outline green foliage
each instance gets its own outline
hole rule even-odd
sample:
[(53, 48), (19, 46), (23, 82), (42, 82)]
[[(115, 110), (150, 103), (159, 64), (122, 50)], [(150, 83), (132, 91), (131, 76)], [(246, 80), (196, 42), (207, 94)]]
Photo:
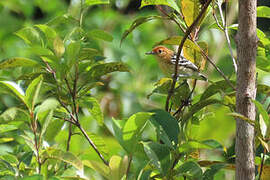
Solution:
[[(230, 75), (230, 82), (236, 87), (236, 78), (231, 70), (233, 66), (229, 62), (228, 51), (219, 40), (223, 31), (208, 30), (212, 28), (220, 29), (212, 17), (208, 17), (216, 8), (216, 2), (204, 13), (198, 24), (184, 44), (182, 55), (197, 65), (203, 72), (206, 66), (209, 83), (191, 79), (178, 79), (169, 102), (169, 112), (163, 110), (172, 85), (172, 78), (160, 76), (156, 62), (143, 54), (156, 45), (179, 46), (187, 29), (197, 17), (203, 5), (203, 1), (195, 0), (156, 0), (128, 1), (87, 0), (67, 2), (58, 0), (49, 3), (45, 0), (20, 2), (16, 0), (0, 1), (1, 24), (0, 37), (1, 60), (0, 68), (0, 179), (108, 179), (113, 180), (128, 179), (222, 179), (233, 176), (235, 154), (233, 145), (234, 129), (232, 117), (239, 118), (253, 125), (256, 131), (256, 161), (259, 166), (264, 149), (266, 164), (269, 160), (269, 99), (270, 87), (268, 82), (270, 41), (267, 32), (256, 29), (259, 40), (256, 65), (258, 72), (257, 99), (253, 101), (257, 109), (257, 115), (255, 121), (235, 112), (235, 90), (207, 65), (205, 55), (215, 56), (216, 64), (226, 75)], [(257, 8), (258, 17), (269, 18), (269, 8), (264, 5)], [(237, 25), (228, 26), (230, 38), (237, 29)], [(236, 45), (232, 40), (233, 53)]]
[(145, 7), (143, 6), (154, 5), (165, 5), (170, 7), (177, 11), (179, 14), (180, 12), (180, 10), (177, 4), (174, 0), (142, 0), (140, 8)]

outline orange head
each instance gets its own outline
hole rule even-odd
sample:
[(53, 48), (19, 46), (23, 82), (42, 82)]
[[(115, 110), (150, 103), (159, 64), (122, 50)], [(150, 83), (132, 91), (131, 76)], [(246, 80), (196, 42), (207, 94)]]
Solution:
[(145, 53), (148, 55), (156, 55), (161, 58), (163, 59), (170, 60), (174, 54), (174, 52), (173, 51), (169, 49), (164, 46), (157, 46), (153, 48), (152, 51)]

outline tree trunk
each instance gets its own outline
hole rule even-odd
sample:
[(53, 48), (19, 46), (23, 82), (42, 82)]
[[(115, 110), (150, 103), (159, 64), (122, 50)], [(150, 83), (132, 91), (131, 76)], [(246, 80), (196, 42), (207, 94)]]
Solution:
[[(238, 0), (239, 7), (238, 24), (238, 31), (236, 36), (238, 65), (237, 80), (236, 105), (236, 111), (241, 114), (250, 119), (253, 120), (255, 119), (255, 106), (251, 100), (255, 99), (256, 95), (256, 52), (257, 46), (256, 23), (256, 10), (257, 0)], [(255, 132), (253, 127), (245, 121), (241, 119), (237, 118), (236, 121), (236, 144), (235, 148), (236, 156), (236, 180), (255, 180), (255, 167), (254, 160), (255, 156), (254, 137)]]

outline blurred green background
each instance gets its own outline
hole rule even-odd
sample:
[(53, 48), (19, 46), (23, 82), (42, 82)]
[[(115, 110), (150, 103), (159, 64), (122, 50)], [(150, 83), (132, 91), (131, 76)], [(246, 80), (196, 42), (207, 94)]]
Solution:
[[(142, 111), (146, 111), (157, 108), (164, 108), (166, 97), (154, 94), (148, 100), (147, 96), (154, 88), (155, 82), (164, 76), (159, 69), (154, 57), (145, 56), (145, 52), (151, 50), (154, 44), (171, 36), (180, 34), (181, 33), (173, 22), (158, 20), (153, 20), (140, 26), (133, 31), (124, 41), (120, 47), (120, 41), (123, 33), (131, 24), (134, 19), (148, 15), (162, 15), (154, 7), (150, 6), (139, 9), (140, 5), (140, 1), (136, 0), (111, 0), (110, 5), (99, 5), (90, 7), (85, 15), (83, 26), (85, 30), (90, 30), (101, 29), (109, 33), (114, 37), (112, 42), (90, 40), (90, 46), (101, 50), (106, 62), (117, 61), (121, 61), (127, 63), (131, 69), (131, 73), (115, 73), (102, 79), (105, 86), (92, 90), (92, 94), (96, 94), (104, 114), (107, 127), (103, 129), (98, 127), (95, 121), (88, 116), (82, 115), (82, 122), (84, 127), (91, 132), (102, 135), (107, 143), (113, 148), (109, 152), (109, 156), (113, 154), (123, 154), (123, 150), (110, 133), (111, 125), (111, 118), (120, 119), (124, 119), (137, 112)], [(49, 22), (62, 15), (68, 13), (76, 13), (78, 2), (77, 0), (4, 0), (0, 2), (0, 60), (13, 57), (32, 57), (27, 45), (18, 37), (14, 33), (21, 28)], [(218, 141), (227, 148), (232, 144), (235, 130), (235, 121), (231, 116), (225, 115), (231, 111), (226, 107), (219, 105), (212, 105), (203, 110), (208, 113), (201, 118), (200, 125), (194, 125), (189, 136), (197, 140), (214, 139)], [(208, 53), (213, 59), (219, 68), (229, 77), (234, 77), (233, 67), (226, 41), (223, 33), (216, 29), (211, 28), (214, 21), (213, 17), (209, 14), (202, 26), (199, 35), (199, 39), (208, 43)], [(99, 159), (96, 157), (92, 157), (93, 152), (89, 151), (88, 144), (83, 141), (80, 141), (81, 137), (73, 136), (71, 144), (71, 151), (76, 154), (83, 153), (82, 158)], [(17, 78), (24, 74), (27, 70), (23, 68), (14, 68), (16, 69), (0, 70), (0, 80), (5, 80), (16, 81)], [(19, 102), (14, 98), (0, 93), (0, 113), (11, 107), (16, 106)], [(207, 63), (206, 68), (203, 72), (212, 81), (222, 80), (218, 73)], [(228, 20), (231, 24), (236, 23), (237, 8), (236, 4), (229, 7)], [(67, 131), (60, 131), (56, 136), (55, 142), (65, 145)], [(259, 81), (264, 83), (270, 85), (270, 76), (259, 70)], [(208, 86), (208, 82), (199, 82), (195, 92), (195, 98), (200, 93)], [(61, 25), (55, 27), (60, 35), (69, 28)], [(230, 30), (234, 55), (237, 55), (233, 38), (236, 32)], [(18, 83), (25, 88), (24, 82), (20, 81)], [(219, 94), (216, 98), (222, 99)], [(149, 133), (153, 132), (149, 129)], [(215, 155), (211, 158), (215, 159)], [(261, 25), (265, 28), (264, 24)]]

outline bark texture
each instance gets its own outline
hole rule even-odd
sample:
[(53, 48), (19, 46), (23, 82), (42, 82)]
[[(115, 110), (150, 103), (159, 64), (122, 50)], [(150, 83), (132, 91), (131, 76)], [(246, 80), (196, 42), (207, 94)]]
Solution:
[[(251, 100), (256, 98), (256, 57), (257, 41), (258, 43), (256, 32), (256, 10), (257, 0), (238, 0), (239, 4), (239, 8), (238, 23), (239, 24), (238, 31), (236, 36), (238, 65), (237, 80), (236, 105), (236, 111), (241, 114), (254, 121), (256, 115), (255, 106)], [(254, 159), (255, 155), (254, 140), (254, 134), (255, 134), (253, 126), (252, 126), (243, 120), (238, 118), (236, 121), (236, 145), (235, 149), (236, 153), (236, 180), (255, 180), (255, 168)]]

